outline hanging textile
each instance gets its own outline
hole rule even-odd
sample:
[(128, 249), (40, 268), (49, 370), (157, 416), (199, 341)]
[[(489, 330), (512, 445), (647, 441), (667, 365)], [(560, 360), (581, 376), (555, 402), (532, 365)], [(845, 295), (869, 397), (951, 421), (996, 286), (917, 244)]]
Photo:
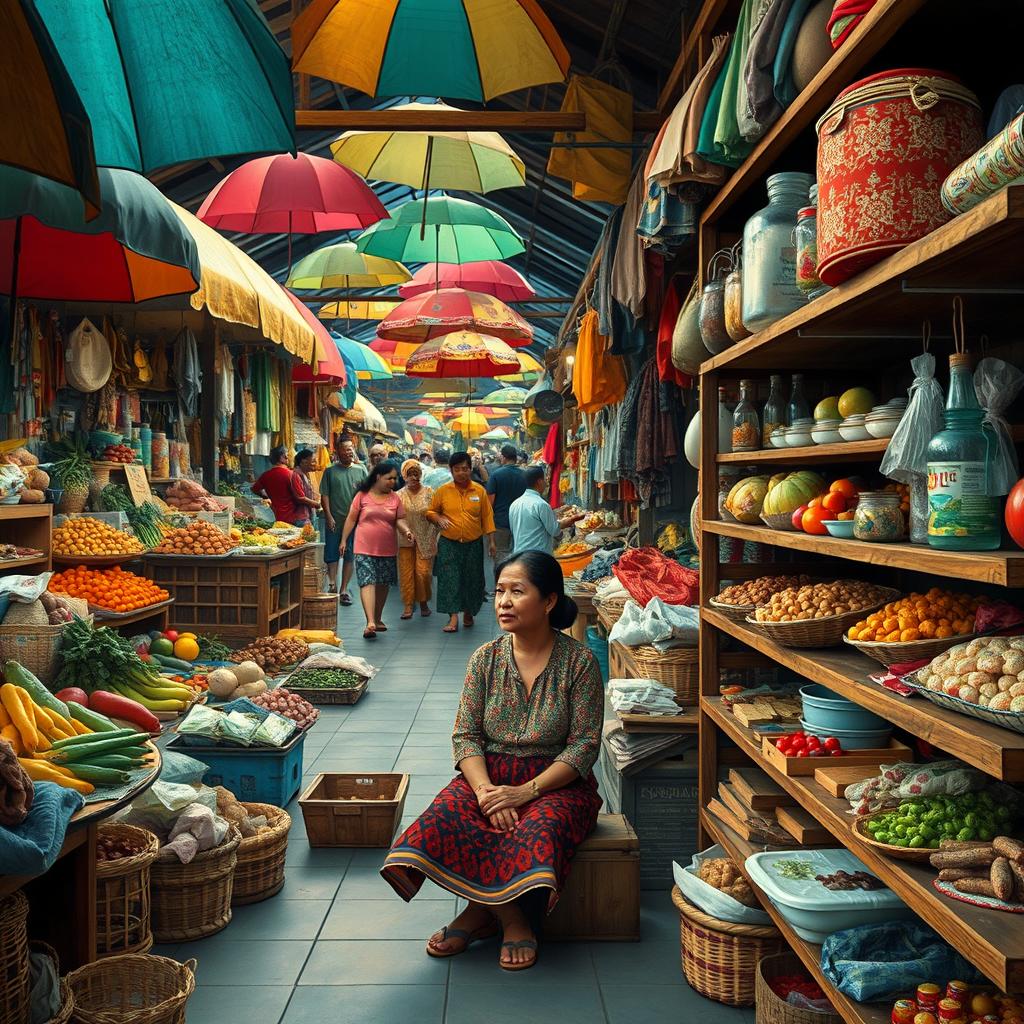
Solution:
[(783, 108), (776, 98), (774, 88), (774, 66), (780, 40), (795, 0), (774, 0), (752, 37), (743, 72), (746, 89), (746, 102), (738, 117), (739, 128), (744, 138), (752, 143), (760, 139), (782, 114)]
[(561, 424), (557, 421), (549, 427), (543, 448), (542, 455), (543, 460), (550, 468), (550, 483), (549, 502), (554, 509), (562, 506), (561, 487), (561, 476), (563, 455), (561, 441)]
[(617, 476), (620, 480), (634, 477), (636, 469), (637, 447), (637, 422), (638, 404), (642, 381), (642, 373), (637, 373), (631, 380), (622, 403), (622, 413), (619, 420), (618, 445)]
[(827, 29), (833, 49), (839, 49), (863, 18), (875, 6), (876, 0), (836, 0), (834, 7), (827, 25)]
[(736, 30), (723, 71), (723, 89), (714, 132), (714, 151), (721, 157), (721, 161), (736, 167), (751, 153), (752, 145), (743, 138), (738, 125), (738, 111), (746, 101), (746, 89), (743, 80), (743, 71), (752, 33), (759, 23), (758, 15), (765, 0), (744, 0), (738, 19)]
[(792, 61), (793, 53), (800, 28), (810, 7), (812, 0), (794, 0), (793, 4), (782, 30), (778, 45), (773, 70), (775, 98), (783, 109), (788, 108), (796, 98), (798, 92), (792, 76)]
[(235, 378), (234, 363), (230, 351), (226, 345), (222, 343), (218, 348), (215, 370), (217, 377), (217, 399), (218, 409), (221, 415), (225, 420), (229, 420), (234, 413), (235, 405)]
[(673, 257), (686, 240), (696, 237), (699, 220), (698, 201), (703, 198), (705, 187), (695, 183), (679, 183), (667, 185), (654, 181), (646, 181), (647, 190), (637, 226), (637, 233), (647, 251)]
[(643, 504), (648, 505), (656, 495), (661, 494), (668, 488), (668, 478), (664, 467), (679, 454), (678, 441), (673, 416), (663, 403), (663, 395), (655, 359), (650, 359), (640, 373), (641, 385), (638, 397), (637, 426), (637, 439), (634, 478)]
[(596, 311), (588, 310), (581, 319), (577, 343), (573, 375), (572, 390), (581, 412), (586, 413), (596, 412), (608, 405), (618, 403), (625, 394), (627, 383), (621, 357), (610, 354), (609, 339), (598, 332), (598, 317)]
[(178, 394), (179, 405), (182, 415), (195, 418), (199, 415), (202, 380), (197, 340), (190, 327), (184, 326), (175, 339), (173, 346), (174, 352), (173, 375)]
[(598, 330), (606, 336), (612, 336), (613, 328), (613, 312), (615, 304), (611, 291), (611, 277), (614, 247), (622, 221), (623, 212), (621, 208), (614, 211), (606, 223), (599, 237), (593, 258), (599, 259), (595, 281), (593, 305), (599, 316)]
[(671, 382), (681, 387), (690, 387), (691, 377), (676, 368), (671, 358), (674, 329), (685, 295), (683, 288), (684, 276), (675, 274), (670, 281), (666, 290), (659, 318), (656, 341), (656, 362), (660, 380)]
[(633, 178), (623, 212), (615, 247), (610, 280), (611, 294), (636, 320), (643, 316), (645, 307), (644, 303), (647, 289), (643, 246), (636, 230), (646, 193), (646, 183), (641, 169)]
[(161, 391), (169, 389), (168, 376), (169, 369), (166, 348), (166, 338), (162, 333), (150, 352), (150, 364), (152, 372), (152, 381), (150, 385), (151, 390)]
[[(590, 76), (574, 75), (569, 80), (560, 112), (582, 113), (586, 115), (587, 131), (555, 134), (546, 170), (547, 175), (570, 180), (573, 197), (582, 200), (603, 202), (618, 206), (626, 201), (630, 180), (631, 158), (629, 146), (633, 136), (633, 98), (631, 93)], [(586, 143), (609, 142), (619, 144), (626, 148), (559, 148), (558, 143)]]

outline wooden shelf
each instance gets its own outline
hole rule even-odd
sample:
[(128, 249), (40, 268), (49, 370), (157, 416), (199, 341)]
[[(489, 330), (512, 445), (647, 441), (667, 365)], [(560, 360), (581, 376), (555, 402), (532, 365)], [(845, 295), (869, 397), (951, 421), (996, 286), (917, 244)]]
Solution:
[(701, 527), (705, 532), (829, 557), (926, 573), (953, 579), (1013, 587), (1024, 587), (1024, 550), (1002, 550), (979, 552), (948, 551), (910, 543), (873, 543), (812, 535), (795, 531), (779, 531), (768, 528), (714, 520), (702, 520)]
[(877, 439), (873, 438), (865, 441), (846, 442), (779, 449), (773, 448), (749, 452), (725, 453), (717, 455), (716, 461), (721, 464), (739, 463), (744, 464), (763, 462), (774, 464), (784, 464), (795, 463), (802, 465), (813, 462), (866, 461), (882, 457), (888, 445), (889, 438)]
[(1024, 983), (1024, 931), (1012, 927), (1004, 913), (980, 908), (946, 898), (937, 892), (932, 884), (938, 873), (929, 865), (893, 859), (862, 842), (850, 828), (849, 805), (845, 800), (830, 797), (811, 777), (789, 777), (764, 757), (750, 731), (742, 726), (723, 706), (720, 699), (704, 697), (701, 703), (702, 709), (714, 723), (734, 741), (745, 754), (833, 834), (840, 843), (848, 848), (916, 913), (969, 958), (972, 963), (1004, 991), (1017, 992)]
[(44, 554), (36, 556), (30, 556), (22, 558), (6, 559), (0, 560), (0, 572), (10, 569), (20, 569), (42, 564), (49, 562), (49, 558)]
[(802, 939), (776, 909), (772, 903), (751, 880), (745, 869), (745, 861), (751, 854), (774, 848), (753, 845), (740, 837), (706, 809), (701, 809), (701, 820), (705, 829), (725, 850), (750, 883), (765, 909), (794, 951), (831, 1001), (836, 1010), (848, 1024), (889, 1024), (892, 1006), (888, 1003), (876, 1004), (856, 1003), (834, 988), (820, 968), (820, 946)]
[[(917, 241), (757, 333), (703, 363), (700, 372), (722, 371), (735, 372), (756, 369), (776, 371), (870, 367), (919, 353), (922, 321), (935, 319), (937, 309), (948, 309), (948, 297), (935, 292), (961, 289), (970, 296), (972, 322), (979, 331), (990, 313), (998, 314), (997, 326), (1013, 315), (1024, 280), (1020, 264), (1004, 258), (1024, 227), (1024, 186), (1015, 186), (1001, 191)], [(907, 8), (917, 7), (917, 0), (907, 0)]]
[(1014, 782), (1024, 782), (1024, 735), (934, 705), (922, 697), (903, 698), (869, 681), (868, 674), (882, 670), (878, 662), (851, 649), (808, 650), (783, 647), (705, 607), (702, 611), (702, 620), (810, 681), (818, 683), (884, 718), (891, 723), (921, 738), (996, 778)]

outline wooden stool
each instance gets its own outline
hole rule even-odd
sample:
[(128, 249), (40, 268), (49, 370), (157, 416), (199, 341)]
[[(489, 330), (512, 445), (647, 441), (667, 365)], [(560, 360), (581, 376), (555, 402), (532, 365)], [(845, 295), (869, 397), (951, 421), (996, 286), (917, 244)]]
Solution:
[(544, 922), (543, 939), (597, 941), (639, 941), (640, 856), (638, 837), (623, 814), (600, 814), (594, 832), (576, 850), (568, 880), (554, 911)]

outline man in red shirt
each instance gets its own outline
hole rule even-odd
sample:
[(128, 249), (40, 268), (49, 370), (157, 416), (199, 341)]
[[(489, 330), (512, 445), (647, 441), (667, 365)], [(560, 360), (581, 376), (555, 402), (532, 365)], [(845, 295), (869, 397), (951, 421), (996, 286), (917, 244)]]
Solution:
[(310, 521), (310, 503), (307, 499), (300, 476), (287, 465), (287, 449), (282, 446), (272, 449), (270, 455), (271, 467), (257, 479), (253, 486), (253, 493), (269, 499), (276, 520), (295, 525), (303, 525)]

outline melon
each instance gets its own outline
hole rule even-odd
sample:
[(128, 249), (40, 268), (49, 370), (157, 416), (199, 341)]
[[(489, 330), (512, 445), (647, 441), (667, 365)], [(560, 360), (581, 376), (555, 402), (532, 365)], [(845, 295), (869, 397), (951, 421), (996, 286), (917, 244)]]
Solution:
[(802, 470), (790, 474), (770, 488), (764, 499), (762, 512), (767, 515), (789, 514), (815, 497), (827, 491), (827, 485), (824, 479), (816, 473), (806, 470)]
[(769, 480), (764, 476), (751, 476), (743, 479), (733, 486), (725, 501), (725, 507), (739, 522), (752, 525), (759, 522), (764, 500), (767, 493)]

